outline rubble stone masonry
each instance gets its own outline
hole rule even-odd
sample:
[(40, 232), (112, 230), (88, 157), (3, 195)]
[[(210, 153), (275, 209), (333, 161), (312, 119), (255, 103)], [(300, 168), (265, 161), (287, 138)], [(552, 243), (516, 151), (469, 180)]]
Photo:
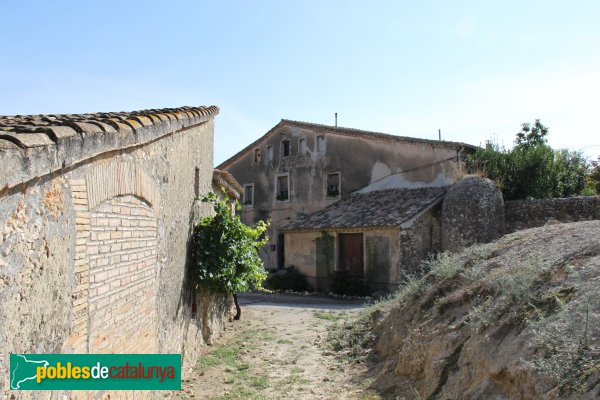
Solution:
[[(193, 221), (211, 211), (194, 201), (196, 193), (210, 192), (213, 170), (213, 130), (218, 108), (213, 106), (123, 113), (0, 117), (0, 399), (50, 398), (50, 393), (10, 392), (8, 382), (8, 354), (13, 353), (182, 353), (185, 373), (196, 359), (198, 349), (218, 333), (229, 308), (228, 298), (204, 293), (194, 296), (186, 274), (189, 239)], [(159, 398), (159, 393), (136, 394), (127, 392), (102, 393), (53, 393), (58, 398)], [(192, 301), (197, 301), (197, 311), (192, 315)]]
[(590, 196), (586, 197), (581, 197), (542, 199), (514, 200), (505, 202), (506, 232), (512, 232), (523, 229), (542, 226), (552, 221), (565, 222), (573, 222), (589, 220), (596, 220), (600, 219), (600, 196)]

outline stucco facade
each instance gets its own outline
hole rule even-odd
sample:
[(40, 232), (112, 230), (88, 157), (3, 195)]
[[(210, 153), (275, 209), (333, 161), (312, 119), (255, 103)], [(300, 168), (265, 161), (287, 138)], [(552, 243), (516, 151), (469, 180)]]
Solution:
[(463, 174), (458, 161), (465, 153), (471, 151), (474, 147), (460, 143), (426, 140), (395, 136), (379, 133), (293, 121), (283, 120), (262, 137), (222, 164), (218, 168), (230, 172), (245, 190), (241, 218), (246, 223), (254, 223), (259, 220), (271, 220), (270, 242), (261, 252), (267, 268), (283, 267), (294, 264), (285, 251), (287, 246), (279, 228), (287, 222), (311, 214), (328, 206), (358, 190), (365, 192), (387, 188), (412, 188), (450, 185)]
[(313, 289), (327, 291), (329, 290), (328, 275), (333, 272), (339, 270), (339, 234), (362, 234), (363, 249), (363, 261), (365, 268), (364, 280), (372, 291), (395, 289), (402, 278), (402, 273), (400, 243), (400, 229), (388, 228), (374, 229), (334, 229), (321, 231), (291, 232), (286, 233), (285, 251), (287, 264), (292, 265), (307, 276), (308, 283)]
[[(218, 114), (218, 107), (199, 107), (126, 113), (56, 116), (0, 117), (0, 165), (12, 173), (0, 175), (0, 377), (0, 398), (8, 398), (8, 353), (106, 353), (182, 353), (185, 372), (195, 359), (199, 348), (217, 332), (229, 306), (227, 297), (203, 295), (196, 297), (198, 313), (192, 314), (192, 295), (186, 272), (189, 239), (193, 220), (211, 211), (194, 201), (195, 197), (212, 189), (214, 117)], [(48, 394), (20, 392), (19, 398), (49, 398)], [(68, 398), (85, 398), (85, 392), (63, 393)], [(132, 393), (116, 392), (110, 398), (131, 398)], [(163, 395), (147, 393), (138, 397), (151, 398)]]

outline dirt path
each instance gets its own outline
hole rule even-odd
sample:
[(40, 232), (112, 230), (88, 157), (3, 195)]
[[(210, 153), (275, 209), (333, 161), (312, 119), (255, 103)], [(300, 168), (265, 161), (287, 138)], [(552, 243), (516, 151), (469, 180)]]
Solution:
[[(200, 358), (192, 378), (182, 384), (182, 391), (176, 399), (374, 399), (379, 398), (366, 389), (368, 383), (359, 375), (365, 371), (362, 366), (342, 361), (325, 348), (324, 343), (328, 326), (351, 315), (361, 308), (359, 304), (326, 299), (319, 299), (290, 296), (271, 297), (270, 301), (277, 300), (277, 304), (267, 303), (263, 297), (242, 298), (242, 320), (229, 324), (222, 336), (213, 346), (208, 347)], [(297, 304), (301, 302), (313, 302), (313, 304)]]

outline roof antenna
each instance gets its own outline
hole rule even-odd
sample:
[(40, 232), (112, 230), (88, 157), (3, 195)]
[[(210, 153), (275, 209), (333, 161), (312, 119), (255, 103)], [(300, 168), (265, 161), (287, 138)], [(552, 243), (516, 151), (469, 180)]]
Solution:
[(338, 125), (337, 121), (338, 115), (336, 111), (335, 116), (335, 127), (339, 126)]

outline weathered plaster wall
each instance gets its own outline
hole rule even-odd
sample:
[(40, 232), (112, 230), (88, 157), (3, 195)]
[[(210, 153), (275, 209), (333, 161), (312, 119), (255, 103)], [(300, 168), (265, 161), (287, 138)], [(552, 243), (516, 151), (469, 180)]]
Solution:
[(506, 232), (510, 233), (518, 230), (541, 226), (552, 220), (563, 222), (571, 222), (600, 219), (600, 196), (592, 196), (588, 197), (581, 197), (546, 199), (520, 200), (508, 201), (504, 203), (505, 210)]
[[(305, 232), (286, 232), (285, 252), (286, 256), (286, 266), (294, 266), (303, 273), (307, 275), (307, 279), (312, 288), (323, 290), (328, 290), (328, 273), (338, 269), (339, 246), (338, 239), (338, 234), (350, 231), (328, 231), (324, 234), (318, 231), (307, 231)], [(365, 275), (365, 281), (373, 291), (393, 289), (398, 281), (399, 262), (400, 252), (397, 246), (399, 239), (399, 231), (395, 229), (374, 229), (363, 231), (363, 258)], [(359, 229), (351, 232), (361, 232)]]
[(397, 246), (400, 233), (398, 229), (377, 229), (364, 231), (365, 280), (372, 292), (379, 291), (392, 291), (396, 289), (400, 278), (399, 270), (401, 249)]
[[(229, 172), (242, 184), (254, 184), (254, 204), (243, 208), (240, 214), (244, 223), (253, 223), (261, 219), (271, 219), (270, 244), (276, 249), (279, 227), (292, 219), (317, 211), (339, 200), (340, 196), (327, 197), (327, 173), (341, 172), (340, 188), (342, 197), (352, 192), (371, 184), (367, 190), (396, 187), (440, 186), (452, 183), (461, 176), (462, 172), (456, 162), (448, 160), (457, 157), (460, 147), (445, 144), (412, 140), (400, 141), (388, 138), (338, 134), (289, 125), (282, 125), (271, 135), (259, 143), (251, 150), (223, 168)], [(289, 173), (290, 193), (289, 201), (276, 201), (276, 179), (278, 175)], [(276, 268), (277, 251), (268, 246), (269, 257), (263, 257), (267, 268)], [(290, 157), (282, 157), (282, 140), (290, 140)], [(324, 137), (324, 151), (318, 151), (316, 138), (320, 135)], [(305, 140), (307, 152), (299, 154), (299, 140)], [(267, 149), (270, 145), (273, 154), (270, 160)], [(261, 154), (256, 158), (255, 149)], [(403, 171), (401, 174), (385, 177)]]
[[(318, 257), (317, 246), (317, 242), (322, 236), (320, 232), (315, 231), (305, 232), (286, 233), (285, 251), (286, 257), (286, 267), (292, 266), (296, 267), (299, 271), (307, 275), (309, 284), (312, 288), (318, 288), (321, 279), (317, 280), (317, 260), (319, 257), (319, 262), (323, 263), (323, 256)], [(332, 252), (331, 256), (336, 253)]]
[[(71, 296), (75, 285), (73, 273), (73, 257), (70, 251), (75, 245), (75, 220), (72, 211), (72, 202), (65, 178), (43, 179), (24, 192), (18, 191), (6, 194), (0, 200), (0, 385), (0, 398), (8, 399), (9, 354), (18, 352), (29, 353), (45, 352), (60, 353), (69, 333), (73, 306)], [(19, 398), (47, 398), (46, 393), (41, 397), (21, 393)]]
[[(202, 194), (211, 190), (214, 124), (212, 118), (204, 118), (190, 112), (160, 114), (152, 125), (138, 126), (136, 133), (137, 142), (117, 149), (112, 144), (89, 142), (81, 159), (58, 162), (59, 168), (52, 173), (39, 175), (36, 156), (49, 169), (54, 161), (40, 148), (21, 148), (4, 143), (0, 153), (0, 160), (24, 170), (0, 182), (0, 258), (0, 392), (2, 398), (8, 398), (8, 353), (96, 352), (152, 352), (183, 353), (184, 375), (195, 359), (199, 348), (218, 332), (230, 305), (227, 297), (204, 294), (196, 297), (198, 311), (192, 316), (192, 293), (185, 273), (192, 219), (210, 211), (205, 206), (194, 204), (195, 186)], [(48, 394), (37, 392), (33, 397), (21, 392), (20, 398), (48, 398)], [(111, 398), (132, 397), (130, 392), (111, 393)], [(72, 396), (85, 397), (86, 393), (78, 392)], [(130, 130), (121, 135), (134, 135)], [(146, 398), (159, 395), (147, 394)]]

